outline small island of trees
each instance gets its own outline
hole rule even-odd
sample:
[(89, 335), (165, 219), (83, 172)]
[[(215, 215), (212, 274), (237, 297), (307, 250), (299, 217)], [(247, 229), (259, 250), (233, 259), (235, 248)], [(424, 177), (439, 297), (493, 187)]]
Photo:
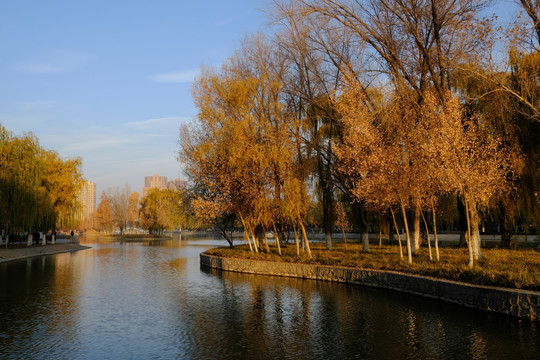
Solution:
[[(276, 254), (281, 254), (285, 232), (294, 233), (296, 254), (312, 257), (306, 227), (318, 213), (327, 251), (333, 249), (332, 231), (353, 228), (362, 234), (362, 251), (370, 252), (369, 231), (396, 235), (401, 259), (412, 265), (423, 241), (429, 247), (429, 258), (436, 263), (445, 255), (439, 251), (438, 229), (457, 228), (467, 252), (467, 267), (474, 268), (483, 257), (480, 229), (487, 224), (501, 234), (500, 248), (515, 246), (512, 234), (537, 232), (540, 221), (540, 37), (540, 7), (527, 0), (518, 1), (523, 14), (506, 29), (497, 25), (495, 19), (482, 16), (489, 12), (490, 1), (359, 1), (303, 0), (293, 2), (276, 0), (270, 12), (272, 32), (247, 36), (239, 50), (218, 68), (203, 68), (192, 89), (198, 115), (193, 122), (181, 128), (179, 158), (192, 182), (190, 208), (197, 217), (215, 225), (232, 246), (234, 241), (226, 229), (242, 229), (250, 251), (271, 253), (267, 233), (275, 235)], [(421, 232), (434, 234), (433, 248), (428, 236)], [(404, 228), (404, 245), (399, 231)]]

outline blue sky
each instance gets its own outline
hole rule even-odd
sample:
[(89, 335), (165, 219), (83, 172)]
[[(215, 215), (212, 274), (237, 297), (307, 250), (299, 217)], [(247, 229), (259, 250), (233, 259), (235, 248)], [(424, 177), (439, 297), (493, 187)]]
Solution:
[(64, 157), (80, 156), (83, 160), (84, 177), (97, 183), (99, 193), (107, 188), (129, 184), (133, 191), (140, 191), (145, 177), (155, 173), (172, 178), (184, 176), (175, 156), (178, 146), (178, 127), (196, 114), (190, 91), (191, 83), (202, 65), (217, 66), (233, 53), (245, 35), (264, 28), (266, 1), (243, 0), (239, 1), (116, 1), (82, 1), (70, 0), (24, 1), (0, 1), (0, 123), (16, 134), (30, 131), (37, 135), (42, 146), (58, 151)]
[[(165, 0), (145, 1), (98, 0), (88, 1), (68, 0), (12, 1), (0, 1), (0, 123), (17, 134), (30, 131), (39, 137), (42, 146), (58, 151), (64, 157), (80, 156), (83, 160), (83, 173), (87, 179), (97, 183), (98, 193), (108, 188), (128, 183), (133, 191), (140, 191), (145, 177), (155, 173), (172, 178), (184, 176), (175, 157), (178, 147), (178, 127), (196, 115), (190, 92), (191, 83), (202, 65), (218, 66), (238, 48), (242, 37), (265, 28), (266, 16), (260, 9), (266, 9), (270, 1), (260, 0), (200, 1)], [(505, 17), (515, 14), (508, 1), (502, 1), (493, 9)]]

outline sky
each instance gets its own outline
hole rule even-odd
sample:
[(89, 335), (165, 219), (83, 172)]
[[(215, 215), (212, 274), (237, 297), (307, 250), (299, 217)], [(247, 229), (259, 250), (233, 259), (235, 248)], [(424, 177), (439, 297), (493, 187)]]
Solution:
[[(129, 184), (131, 190), (140, 192), (145, 177), (155, 173), (172, 178), (185, 178), (176, 156), (178, 149), (178, 128), (192, 119), (196, 114), (191, 94), (191, 85), (201, 66), (218, 66), (239, 48), (242, 38), (256, 31), (265, 29), (266, 16), (263, 10), (268, 9), (270, 1), (260, 0), (195, 1), (179, 0), (107, 0), (50, 0), (44, 1), (32, 0), (6, 1), (0, 3), (0, 124), (17, 135), (27, 132), (35, 133), (43, 147), (57, 151), (62, 157), (82, 157), (83, 177), (97, 184), (98, 196), (104, 190)], [(501, 1), (492, 9), (504, 18), (516, 14), (507, 1)]]
[(190, 121), (196, 112), (191, 95), (191, 85), (201, 66), (218, 66), (238, 48), (244, 36), (265, 28), (267, 0), (197, 1), (171, 0), (141, 1), (137, 0), (91, 1), (65, 0), (29, 1), (0, 1), (0, 124), (17, 135), (27, 132), (35, 133), (43, 147), (56, 151), (63, 157), (82, 157), (83, 177), (97, 184), (98, 196), (105, 189), (129, 184), (131, 190), (140, 192), (145, 177), (155, 173), (172, 178), (185, 178), (177, 159), (179, 126)]

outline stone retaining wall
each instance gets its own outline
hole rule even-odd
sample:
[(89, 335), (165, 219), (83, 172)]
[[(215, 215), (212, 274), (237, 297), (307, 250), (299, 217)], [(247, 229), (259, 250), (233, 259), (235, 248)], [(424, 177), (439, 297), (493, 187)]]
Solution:
[(540, 292), (474, 285), (422, 276), (409, 275), (396, 272), (316, 265), (249, 260), (218, 257), (200, 253), (200, 261), (202, 266), (228, 271), (265, 275), (270, 275), (311, 279), (347, 283), (395, 290), (440, 300), (482, 310), (510, 315), (534, 321), (540, 321)]

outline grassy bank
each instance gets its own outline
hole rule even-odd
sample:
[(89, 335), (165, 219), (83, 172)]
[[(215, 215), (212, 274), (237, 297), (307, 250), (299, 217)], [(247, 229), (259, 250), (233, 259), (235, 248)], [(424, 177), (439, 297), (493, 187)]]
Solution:
[(510, 250), (493, 248), (483, 249), (483, 257), (473, 269), (467, 268), (468, 256), (468, 249), (451, 246), (446, 246), (440, 250), (440, 262), (430, 261), (427, 248), (421, 248), (419, 252), (413, 259), (413, 265), (407, 264), (406, 260), (400, 260), (398, 245), (372, 246), (370, 253), (364, 253), (360, 244), (348, 244), (346, 249), (344, 244), (334, 244), (334, 251), (326, 250), (324, 244), (314, 242), (311, 246), (313, 255), (311, 259), (301, 252), (300, 256), (296, 256), (296, 249), (294, 243), (282, 248), (283, 256), (278, 256), (276, 247), (271, 247), (271, 253), (251, 253), (247, 245), (243, 245), (232, 248), (219, 248), (207, 250), (207, 254), (226, 257), (270, 261), (353, 267), (368, 269), (396, 271), (411, 274), (423, 275), (475, 284), (540, 291), (540, 253), (533, 248), (526, 247)]
[(173, 238), (169, 235), (161, 234), (112, 234), (108, 235), (104, 235), (107, 237), (116, 240), (130, 241), (145, 240), (164, 240), (171, 239)]

